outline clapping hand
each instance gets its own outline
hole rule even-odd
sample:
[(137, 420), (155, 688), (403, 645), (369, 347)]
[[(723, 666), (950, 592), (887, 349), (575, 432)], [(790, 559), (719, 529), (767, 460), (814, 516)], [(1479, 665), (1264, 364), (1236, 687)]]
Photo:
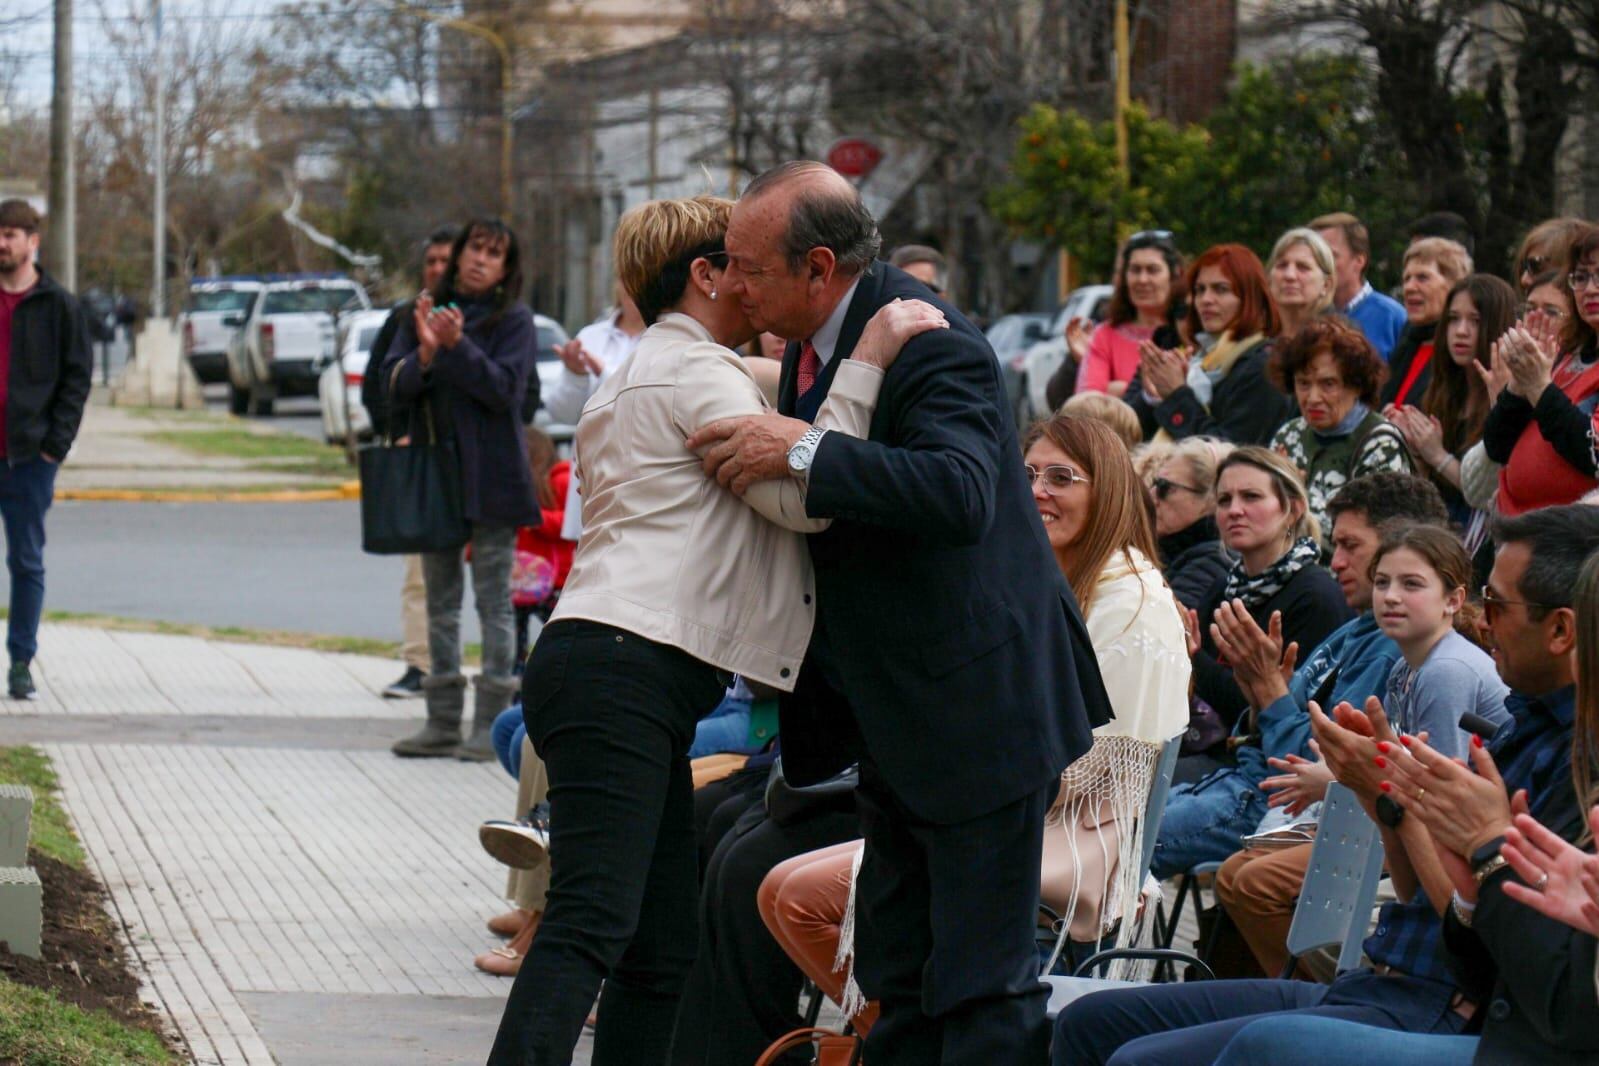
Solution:
[(1484, 384), (1490, 403), (1495, 402), (1511, 381), (1511, 375), (1508, 357), (1502, 351), (1501, 340), (1496, 340), (1490, 344), (1490, 364), (1486, 367), (1474, 360), (1471, 365)]
[(1556, 344), (1546, 343), (1547, 337), (1517, 326), (1507, 331), (1499, 342), (1500, 355), (1507, 359), (1511, 378), (1509, 388), (1530, 403), (1535, 403), (1551, 382), (1557, 351)]
[[(1515, 872), (1527, 884), (1505, 879), (1502, 890), (1511, 898), (1591, 936), (1599, 936), (1599, 855), (1581, 851), (1539, 823), (1528, 814), (1522, 813), (1515, 816), (1501, 853)], [(1599, 835), (1599, 805), (1589, 812), (1590, 827)]]
[(1316, 758), (1310, 761), (1292, 752), (1283, 758), (1269, 757), (1267, 763), (1282, 773), (1262, 780), (1260, 788), (1268, 793), (1268, 807), (1283, 807), (1289, 815), (1296, 816), (1325, 797), (1327, 787), (1334, 779), (1332, 771), (1322, 757), (1318, 743), (1313, 739), (1309, 745)]
[(1080, 316), (1073, 316), (1065, 325), (1065, 339), (1072, 361), (1081, 365), (1087, 354), (1091, 339), (1091, 322)]
[(1390, 750), (1399, 748), (1398, 739), (1391, 728), (1380, 700), (1373, 695), (1366, 700), (1364, 712), (1357, 710), (1345, 700), (1334, 707), (1332, 716), (1325, 715), (1316, 701), (1310, 701), (1308, 705), (1312, 731), (1325, 761), (1334, 778), (1352, 790), (1369, 808), (1383, 792), (1384, 764), (1378, 763)]
[(1437, 418), (1415, 407), (1407, 406), (1390, 406), (1384, 415), (1399, 429), (1411, 451), (1430, 467), (1436, 469), (1442, 466), (1450, 457), (1442, 441), (1441, 424)]
[(1398, 744), (1381, 744), (1373, 762), (1381, 772), (1381, 791), (1425, 824), (1438, 845), (1464, 858), (1510, 828), (1512, 817), (1511, 799), (1492, 757), (1477, 736), (1473, 736), (1470, 755), (1476, 774), (1461, 761), (1450, 759), (1430, 747), (1422, 737), (1405, 735)]
[(1162, 401), (1186, 383), (1189, 356), (1185, 351), (1161, 349), (1151, 341), (1147, 340), (1140, 343), (1139, 347), (1143, 385)]
[(556, 353), (567, 370), (581, 376), (602, 374), (603, 365), (599, 359), (587, 351), (580, 339), (574, 338), (565, 343), (554, 346)]
[(1214, 613), (1210, 632), (1215, 645), (1233, 669), (1235, 678), (1253, 707), (1260, 710), (1288, 692), (1287, 686), (1297, 661), (1298, 642), (1291, 642), (1284, 649), (1281, 612), (1274, 611), (1268, 621), (1268, 631), (1262, 631), (1240, 599), (1220, 603)]
[(433, 300), (430, 292), (424, 291), (416, 299), (413, 310), (413, 325), (418, 341), (419, 360), (424, 370), (430, 366), (440, 345), (439, 339), (431, 313), (433, 309)]

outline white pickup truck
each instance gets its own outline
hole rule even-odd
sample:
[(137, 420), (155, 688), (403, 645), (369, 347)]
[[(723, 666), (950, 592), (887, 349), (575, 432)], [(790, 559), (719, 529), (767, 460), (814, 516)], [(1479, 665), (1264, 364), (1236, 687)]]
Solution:
[(190, 286), (189, 295), (179, 321), (184, 353), (202, 383), (227, 381), (226, 362), (228, 344), (235, 329), (224, 324), (226, 317), (246, 312), (264, 285), (261, 281), (248, 278), (195, 279)]
[(319, 375), (336, 354), (337, 315), (371, 308), (365, 290), (352, 280), (337, 276), (268, 281), (243, 315), (228, 315), (223, 323), (237, 329), (227, 349), (227, 372), (230, 388), (230, 408), (234, 414), (270, 414), (276, 397), (283, 395), (316, 395)]

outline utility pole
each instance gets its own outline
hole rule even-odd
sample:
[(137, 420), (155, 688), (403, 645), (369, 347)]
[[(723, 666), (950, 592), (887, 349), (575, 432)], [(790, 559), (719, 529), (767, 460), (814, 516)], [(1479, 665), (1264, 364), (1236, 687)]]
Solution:
[(166, 135), (163, 27), (162, 0), (152, 0), (155, 52), (153, 76), (154, 82), (154, 129), (153, 162), (154, 176), (152, 317), (163, 318), (166, 313), (166, 178), (165, 141)]
[(51, 106), (50, 138), (48, 243), (46, 258), (50, 272), (61, 286), (73, 291), (77, 289), (75, 255), (75, 149), (73, 135), (73, 59), (72, 38), (73, 0), (54, 0), (53, 88)]

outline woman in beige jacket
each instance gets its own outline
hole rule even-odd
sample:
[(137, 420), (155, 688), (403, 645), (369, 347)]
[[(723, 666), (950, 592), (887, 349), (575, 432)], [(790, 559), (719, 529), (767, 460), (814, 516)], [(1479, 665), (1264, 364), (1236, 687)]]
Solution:
[[(814, 623), (814, 587), (803, 533), (826, 525), (806, 517), (803, 484), (794, 479), (758, 483), (742, 498), (722, 490), (684, 443), (693, 431), (713, 420), (762, 413), (768, 405), (735, 348), (755, 335), (737, 301), (720, 293), (724, 237), (731, 201), (703, 197), (646, 203), (623, 216), (614, 239), (618, 275), (649, 326), (629, 362), (604, 381), (585, 406), (577, 433), (584, 529), (562, 598), (525, 668), (523, 705), (528, 734), (549, 772), (551, 880), (546, 911), (507, 1002), (490, 1063), (567, 1063), (603, 981), (592, 1062), (600, 1065), (664, 1063), (682, 983), (696, 952), (697, 871), (688, 750), (697, 720), (716, 706), (730, 673), (791, 691)], [(946, 324), (936, 308), (911, 300), (885, 308), (872, 320), (848, 362), (840, 366), (816, 425), (864, 437), (883, 375), (907, 337)]]

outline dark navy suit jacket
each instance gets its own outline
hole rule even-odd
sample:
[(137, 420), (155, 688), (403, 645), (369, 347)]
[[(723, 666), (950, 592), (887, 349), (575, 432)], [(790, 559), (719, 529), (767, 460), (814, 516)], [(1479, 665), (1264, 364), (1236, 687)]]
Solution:
[(795, 784), (812, 783), (865, 756), (911, 812), (933, 823), (952, 824), (983, 815), (1046, 785), (1091, 745), (1091, 728), (1111, 718), (1096, 659), (1074, 597), (1059, 569), (1033, 502), (996, 358), (979, 330), (906, 273), (878, 261), (858, 284), (833, 357), (802, 405), (795, 394), (799, 345), (789, 345), (780, 382), (779, 411), (812, 416), (837, 367), (851, 353), (871, 315), (896, 298), (919, 298), (941, 307), (951, 326), (912, 338), (885, 377), (868, 440), (831, 432), (823, 438), (808, 476), (808, 514), (834, 520), (828, 531), (809, 536), (818, 596), (817, 630), (795, 693), (781, 701), (781, 728), (786, 776)]

